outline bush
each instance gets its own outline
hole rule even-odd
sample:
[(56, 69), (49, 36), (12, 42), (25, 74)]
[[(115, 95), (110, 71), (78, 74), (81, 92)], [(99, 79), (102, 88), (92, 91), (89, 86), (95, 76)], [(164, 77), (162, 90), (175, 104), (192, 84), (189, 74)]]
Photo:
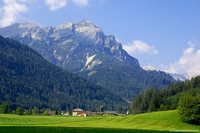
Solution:
[(21, 107), (17, 107), (16, 112), (16, 114), (21, 115), (25, 114), (24, 113), (24, 111)]
[(200, 122), (200, 103), (199, 99), (195, 98), (197, 97), (189, 96), (184, 96), (183, 98), (182, 96), (179, 102), (179, 107), (178, 112), (180, 115), (182, 120), (185, 122), (193, 124), (199, 124)]
[(0, 113), (4, 114), (8, 114), (11, 113), (11, 110), (9, 105), (5, 102), (4, 103), (0, 105)]

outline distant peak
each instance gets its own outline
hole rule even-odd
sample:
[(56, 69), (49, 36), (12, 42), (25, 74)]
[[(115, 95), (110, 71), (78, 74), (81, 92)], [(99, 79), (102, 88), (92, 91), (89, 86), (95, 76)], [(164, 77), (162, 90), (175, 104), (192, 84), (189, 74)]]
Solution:
[(59, 29), (63, 29), (72, 28), (73, 23), (70, 21), (68, 22), (58, 26), (56, 29), (58, 30)]
[(93, 24), (92, 21), (88, 20), (82, 20), (76, 23), (83, 24)]
[(81, 27), (92, 26), (98, 27), (94, 25), (92, 21), (88, 20), (82, 20), (78, 22), (77, 21), (77, 25)]
[(23, 23), (18, 26), (21, 28), (30, 28), (39, 27), (36, 23), (28, 21), (28, 22)]

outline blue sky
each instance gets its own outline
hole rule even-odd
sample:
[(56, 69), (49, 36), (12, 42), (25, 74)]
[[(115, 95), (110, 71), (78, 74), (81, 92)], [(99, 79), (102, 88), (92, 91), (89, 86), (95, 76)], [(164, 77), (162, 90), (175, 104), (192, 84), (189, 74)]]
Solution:
[(102, 29), (106, 35), (114, 35), (119, 42), (122, 43), (124, 49), (128, 51), (128, 53), (139, 60), (141, 66), (152, 66), (157, 69), (175, 73), (187, 73), (192, 76), (195, 75), (200, 74), (200, 0), (2, 0), (0, 3), (0, 27), (4, 27), (17, 22), (22, 23), (27, 21), (31, 21), (36, 23), (42, 27), (52, 26), (54, 27), (69, 21), (75, 23), (83, 19), (90, 20), (96, 25), (102, 28)]

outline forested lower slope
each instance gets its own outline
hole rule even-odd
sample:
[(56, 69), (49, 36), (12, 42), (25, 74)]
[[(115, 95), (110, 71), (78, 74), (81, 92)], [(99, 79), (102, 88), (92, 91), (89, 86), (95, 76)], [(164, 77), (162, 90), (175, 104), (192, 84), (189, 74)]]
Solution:
[(169, 87), (160, 91), (156, 88), (148, 89), (150, 90), (145, 91), (136, 97), (133, 101), (131, 107), (131, 111), (134, 113), (140, 113), (156, 111), (161, 110), (170, 110), (177, 109), (179, 101), (182, 96), (192, 96), (199, 97), (200, 95), (200, 76), (196, 76), (198, 77), (193, 78), (190, 80), (169, 85)]
[(71, 109), (79, 107), (85, 110), (95, 111), (99, 111), (99, 106), (103, 106), (107, 110), (116, 110), (116, 107), (119, 103), (124, 108), (128, 106), (127, 102), (115, 94), (112, 93), (106, 89), (91, 83), (86, 80), (64, 70), (52, 64), (47, 61), (39, 54), (33, 50), (31, 48), (16, 41), (0, 36), (0, 102), (6, 101), (13, 108), (20, 106), (23, 108), (27, 109), (34, 106), (41, 108), (61, 109), (63, 110), (67, 109)]

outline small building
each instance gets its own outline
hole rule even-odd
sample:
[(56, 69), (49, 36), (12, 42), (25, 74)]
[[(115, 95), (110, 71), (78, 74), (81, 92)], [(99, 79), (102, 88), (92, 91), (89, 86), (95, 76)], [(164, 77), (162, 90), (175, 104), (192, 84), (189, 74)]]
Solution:
[(117, 115), (117, 112), (115, 111), (105, 111), (104, 114), (107, 115)]
[(72, 116), (86, 116), (86, 112), (79, 108), (77, 108), (72, 111)]
[(57, 115), (57, 111), (47, 110), (44, 112), (44, 114), (49, 115), (54, 115), (52, 116)]
[(69, 112), (65, 112), (67, 113), (62, 113), (64, 114), (62, 115), (69, 116)]
[(103, 114), (103, 112), (93, 112), (87, 111), (87, 115), (90, 116), (104, 115)]

